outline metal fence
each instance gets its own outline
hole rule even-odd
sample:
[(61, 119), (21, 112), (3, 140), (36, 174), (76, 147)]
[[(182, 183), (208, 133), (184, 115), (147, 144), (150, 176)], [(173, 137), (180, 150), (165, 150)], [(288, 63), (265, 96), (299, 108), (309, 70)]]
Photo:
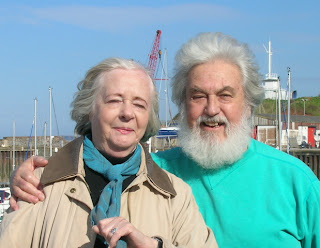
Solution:
[(299, 149), (291, 151), (291, 154), (299, 159), (309, 166), (310, 168), (315, 174), (318, 178), (319, 180), (320, 178), (320, 149)]

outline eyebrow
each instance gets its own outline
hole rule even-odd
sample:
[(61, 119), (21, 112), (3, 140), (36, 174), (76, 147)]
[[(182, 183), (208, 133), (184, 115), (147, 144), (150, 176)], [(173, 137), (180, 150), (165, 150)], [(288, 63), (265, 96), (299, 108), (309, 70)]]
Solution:
[(204, 90), (196, 86), (194, 86), (188, 90), (190, 91), (188, 92), (193, 93), (200, 93), (207, 94), (207, 91)]
[[(209, 93), (205, 90), (196, 86), (194, 86), (188, 90), (190, 91), (188, 92), (193, 93), (200, 93), (207, 94)], [(232, 93), (233, 94), (235, 94), (235, 89), (233, 87), (229, 86), (226, 86), (216, 92), (219, 93), (217, 94), (224, 92), (224, 91), (228, 91)]]
[(230, 93), (235, 94), (236, 92), (235, 88), (234, 88), (230, 86), (226, 86), (224, 87), (217, 92), (220, 93), (221, 93), (225, 91), (229, 91)]

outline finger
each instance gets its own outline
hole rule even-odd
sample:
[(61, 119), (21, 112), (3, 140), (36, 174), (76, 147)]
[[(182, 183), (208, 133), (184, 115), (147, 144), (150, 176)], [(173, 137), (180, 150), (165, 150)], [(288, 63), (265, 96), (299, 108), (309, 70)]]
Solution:
[(111, 248), (116, 247), (117, 243), (120, 239), (125, 239), (127, 235), (128, 235), (133, 232), (134, 228), (135, 229), (133, 225), (129, 222), (123, 218), (119, 217), (117, 219), (117, 225), (109, 231), (109, 235), (110, 239), (109, 246)]
[(17, 202), (17, 198), (15, 196), (11, 196), (9, 200), (9, 202), (11, 209), (13, 209), (15, 211), (19, 209)]
[(31, 158), (32, 162), (32, 166), (33, 164), (34, 168), (39, 167), (43, 167), (47, 165), (48, 163), (48, 159), (47, 161), (44, 157), (38, 156), (33, 156)]
[[(117, 242), (118, 242), (121, 237), (121, 235), (116, 234), (118, 230), (119, 229), (114, 228), (110, 228), (110, 225), (109, 227), (105, 226), (102, 229), (100, 226), (100, 228), (96, 225), (95, 224), (92, 228), (95, 233), (99, 234), (104, 237), (104, 238), (107, 242), (110, 245), (107, 247), (111, 248), (116, 247)], [(116, 231), (113, 231), (114, 230)]]
[[(24, 176), (20, 178), (14, 178), (12, 184), (12, 194), (21, 199), (27, 201), (25, 197), (26, 194), (29, 194), (35, 197), (39, 200), (43, 200), (44, 199), (44, 195), (42, 191), (42, 187), (38, 178), (33, 175), (31, 177), (31, 175), (25, 178), (29, 178), (27, 179), (24, 178)], [(29, 181), (33, 181), (30, 184)]]
[(108, 238), (109, 240), (109, 248), (116, 248), (117, 243), (121, 238), (123, 236), (122, 234), (123, 230), (119, 228), (114, 228), (116, 229), (111, 229), (109, 232)]
[(94, 225), (92, 228), (95, 233), (100, 234), (99, 231), (100, 231), (97, 225)]
[(38, 202), (39, 201), (39, 197), (36, 196), (31, 194), (27, 193), (19, 188), (20, 187), (14, 187), (15, 197), (28, 202), (30, 203), (34, 203), (34, 204)]
[(40, 185), (40, 179), (36, 176), (35, 175), (32, 171), (23, 171), (25, 172), (21, 172), (20, 177), (14, 177), (13, 180), (17, 179), (17, 184), (19, 184), (19, 186), (23, 186), (29, 185), (27, 186), (31, 187), (31, 185), (36, 188), (38, 188)]
[[(114, 233), (110, 231), (113, 230), (111, 229), (118, 230), (116, 229), (119, 223), (120, 218), (118, 217), (113, 217), (111, 218), (107, 218), (99, 221), (97, 225), (93, 226), (93, 230), (98, 234), (104, 237), (104, 238), (110, 245), (110, 241)], [(121, 237), (120, 235), (114, 242), (116, 243)], [(109, 246), (110, 248), (113, 246)]]
[[(38, 200), (44, 200), (44, 195), (42, 189), (42, 185), (40, 184), (40, 180), (34, 175), (33, 170), (34, 165), (33, 164), (34, 162), (37, 163), (42, 160), (42, 164), (46, 164), (46, 160), (41, 157), (32, 157), (27, 160), (23, 163), (21, 165), (17, 170), (12, 178), (11, 186), (12, 194), (23, 200), (27, 201), (28, 200), (24, 197), (27, 195), (22, 192), (23, 191), (28, 194), (30, 194), (38, 198)], [(26, 198), (34, 198), (30, 196)], [(33, 204), (36, 201), (32, 200)]]

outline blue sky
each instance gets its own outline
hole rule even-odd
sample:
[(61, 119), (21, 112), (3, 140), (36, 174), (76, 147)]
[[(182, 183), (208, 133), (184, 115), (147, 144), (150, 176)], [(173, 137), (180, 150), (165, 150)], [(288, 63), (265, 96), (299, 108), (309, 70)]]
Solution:
[[(88, 69), (107, 57), (116, 56), (133, 59), (146, 64), (157, 29), (162, 31), (161, 48), (167, 50), (168, 58), (168, 74), (171, 78), (175, 53), (183, 43), (200, 32), (221, 32), (231, 35), (239, 40), (248, 44), (255, 54), (262, 74), (266, 74), (268, 68), (267, 55), (264, 49), (270, 38), (273, 48), (272, 71), (278, 74), (284, 88), (287, 80), (287, 67), (291, 67), (291, 89), (297, 90), (298, 96), (317, 96), (320, 92), (320, 77), (319, 73), (320, 63), (320, 1), (315, 0), (297, 1), (247, 1), (227, 0), (223, 1), (153, 0), (114, 0), (24, 1), (0, 1), (0, 102), (1, 106), (0, 119), (0, 137), (12, 136), (14, 120), (16, 128), (16, 136), (28, 136), (31, 129), (34, 112), (34, 98), (38, 99), (38, 108), (37, 134), (43, 134), (44, 121), (49, 122), (49, 85), (52, 89), (56, 118), (53, 112), (53, 125), (52, 134), (68, 135), (73, 135), (74, 122), (69, 117), (70, 104), (77, 85)], [(161, 119), (165, 119), (163, 93), (161, 91)], [(171, 104), (172, 114), (178, 110)]]

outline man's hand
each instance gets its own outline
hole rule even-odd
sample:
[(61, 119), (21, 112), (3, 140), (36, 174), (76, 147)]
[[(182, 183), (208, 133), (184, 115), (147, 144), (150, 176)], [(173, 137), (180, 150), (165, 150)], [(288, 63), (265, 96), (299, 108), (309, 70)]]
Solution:
[(105, 238), (109, 245), (109, 248), (115, 248), (117, 243), (121, 238), (126, 241), (128, 248), (158, 248), (158, 242), (154, 239), (150, 237), (146, 236), (138, 230), (128, 221), (121, 217), (112, 217), (114, 218), (109, 218), (99, 221), (98, 225), (93, 226), (93, 230), (98, 234), (99, 234)]
[(37, 167), (41, 167), (46, 166), (48, 162), (45, 158), (36, 156), (32, 156), (21, 164), (12, 175), (11, 179), (10, 188), (12, 195), (10, 199), (10, 205), (13, 210), (18, 210), (17, 200), (18, 198), (26, 201), (32, 203), (36, 203), (40, 200), (43, 201), (45, 196), (42, 191), (42, 186), (39, 179), (35, 176), (33, 172)]

